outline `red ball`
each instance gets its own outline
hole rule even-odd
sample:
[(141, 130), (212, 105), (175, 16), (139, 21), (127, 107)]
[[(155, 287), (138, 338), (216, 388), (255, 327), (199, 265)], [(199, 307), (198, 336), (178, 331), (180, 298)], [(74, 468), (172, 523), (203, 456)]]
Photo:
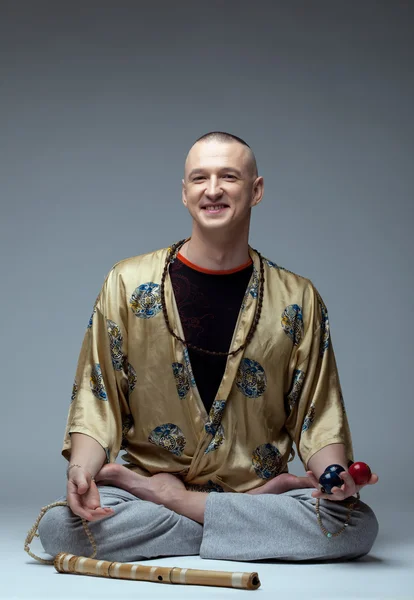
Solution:
[(347, 469), (357, 485), (363, 485), (367, 484), (371, 477), (371, 472), (370, 468), (366, 463), (362, 462), (355, 462)]

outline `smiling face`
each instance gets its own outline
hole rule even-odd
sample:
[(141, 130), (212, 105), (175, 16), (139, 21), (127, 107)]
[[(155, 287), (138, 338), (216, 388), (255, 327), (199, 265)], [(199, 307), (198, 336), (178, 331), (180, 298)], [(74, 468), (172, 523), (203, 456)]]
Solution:
[(205, 231), (222, 231), (226, 228), (234, 233), (248, 229), (250, 218), (251, 208), (260, 202), (263, 194), (263, 177), (257, 177), (249, 148), (238, 142), (233, 141), (225, 142), (214, 140), (197, 142), (191, 149), (187, 157), (185, 165), (185, 177), (182, 182), (182, 201), (189, 211), (193, 219), (193, 228)]

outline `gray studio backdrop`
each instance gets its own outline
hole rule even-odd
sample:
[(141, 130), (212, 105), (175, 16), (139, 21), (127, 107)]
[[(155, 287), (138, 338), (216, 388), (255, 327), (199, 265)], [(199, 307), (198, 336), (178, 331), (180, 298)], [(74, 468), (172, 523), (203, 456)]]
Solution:
[[(166, 246), (190, 234), (191, 220), (181, 202), (181, 181), (186, 153), (194, 140), (209, 130), (226, 130), (243, 138), (253, 147), (265, 185), (264, 200), (252, 215), (251, 244), (273, 261), (312, 280), (328, 306), (333, 341), (357, 459), (369, 463), (380, 476), (380, 483), (361, 496), (382, 516), (382, 526), (395, 509), (409, 509), (414, 491), (412, 472), (414, 405), (411, 380), (413, 359), (413, 81), (412, 2), (334, 2), (209, 2), (2, 2), (0, 6), (1, 296), (1, 501), (4, 506), (31, 505), (34, 519), (41, 507), (65, 492), (65, 462), (60, 453), (78, 354), (95, 298), (109, 269), (120, 259)], [(290, 471), (302, 475), (303, 467), (295, 460)]]

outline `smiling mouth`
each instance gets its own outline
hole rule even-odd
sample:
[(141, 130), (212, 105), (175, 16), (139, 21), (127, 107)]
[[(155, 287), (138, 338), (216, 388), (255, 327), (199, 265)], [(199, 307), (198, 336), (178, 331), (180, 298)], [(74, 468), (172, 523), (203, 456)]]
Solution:
[(201, 209), (204, 210), (210, 213), (220, 212), (229, 207), (226, 205), (209, 205), (211, 206), (206, 206)]

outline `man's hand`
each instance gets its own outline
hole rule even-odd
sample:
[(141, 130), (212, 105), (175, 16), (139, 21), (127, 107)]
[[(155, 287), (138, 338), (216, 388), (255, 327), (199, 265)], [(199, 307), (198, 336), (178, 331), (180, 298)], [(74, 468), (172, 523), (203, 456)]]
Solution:
[(81, 468), (71, 469), (67, 483), (67, 491), (66, 498), (69, 506), (73, 513), (89, 521), (95, 521), (114, 514), (113, 508), (102, 508), (100, 505), (100, 497), (98, 489), (95, 482), (91, 479), (91, 475), (84, 469)]
[[(332, 487), (332, 494), (327, 494), (320, 491), (320, 485), (312, 471), (307, 471), (307, 474), (312, 484), (316, 489), (316, 491), (312, 492), (312, 497), (326, 499), (334, 501), (340, 501), (344, 500), (360, 491), (365, 485), (356, 485), (352, 477), (348, 471), (343, 471), (339, 473), (339, 476), (344, 482), (341, 487)], [(366, 485), (373, 485), (377, 483), (379, 479), (375, 473), (372, 473), (371, 478)]]

